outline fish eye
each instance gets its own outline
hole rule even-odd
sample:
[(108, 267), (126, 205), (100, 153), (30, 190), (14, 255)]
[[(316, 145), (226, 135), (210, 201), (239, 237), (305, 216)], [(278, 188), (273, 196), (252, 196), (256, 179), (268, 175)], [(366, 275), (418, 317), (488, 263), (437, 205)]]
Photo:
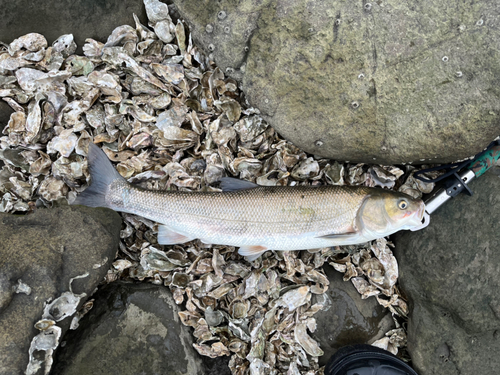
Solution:
[(408, 206), (408, 205), (407, 201), (403, 200), (402, 200), (398, 203), (398, 207), (403, 210), (407, 208)]

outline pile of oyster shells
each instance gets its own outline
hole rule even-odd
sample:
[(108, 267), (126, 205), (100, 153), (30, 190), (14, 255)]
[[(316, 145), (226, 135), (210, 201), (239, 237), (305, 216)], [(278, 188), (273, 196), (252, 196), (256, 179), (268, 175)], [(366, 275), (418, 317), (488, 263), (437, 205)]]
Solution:
[[(39, 208), (66, 204), (87, 187), (90, 181), (86, 157), (89, 142), (98, 143), (123, 177), (148, 189), (166, 189), (219, 191), (219, 180), (225, 176), (241, 178), (263, 185), (319, 185), (323, 184), (379, 186), (404, 192), (418, 198), (434, 188), (412, 177), (416, 168), (342, 163), (307, 154), (279, 136), (246, 101), (235, 80), (227, 77), (193, 42), (183, 20), (172, 21), (167, 5), (157, 0), (144, 0), (149, 21), (146, 27), (134, 16), (136, 28), (126, 25), (117, 27), (105, 43), (87, 38), (83, 56), (77, 55), (73, 35), (63, 35), (50, 46), (41, 34), (26, 34), (9, 44), (0, 43), (0, 96), (14, 110), (0, 140), (0, 158), (5, 163), (0, 172), (0, 212), (31, 213)], [(408, 313), (408, 306), (397, 289), (398, 267), (387, 240), (381, 239), (364, 245), (327, 248), (297, 252), (269, 252), (251, 264), (238, 255), (234, 247), (209, 245), (194, 241), (183, 245), (163, 246), (157, 243), (157, 225), (149, 220), (129, 214), (122, 214), (123, 222), (119, 255), (108, 272), (106, 282), (122, 279), (133, 279), (168, 286), (181, 309), (180, 318), (183, 324), (193, 327), (197, 352), (210, 357), (229, 355), (232, 374), (319, 374), (318, 357), (324, 353), (308, 333), (316, 329), (314, 314), (323, 308), (329, 282), (322, 267), (329, 264), (351, 281), (364, 299), (373, 296), (393, 313), (397, 327), (375, 344), (396, 354), (405, 344), (405, 333), (401, 324)], [(56, 324), (47, 314), (37, 327), (43, 332)], [(70, 298), (71, 315), (80, 298)]]

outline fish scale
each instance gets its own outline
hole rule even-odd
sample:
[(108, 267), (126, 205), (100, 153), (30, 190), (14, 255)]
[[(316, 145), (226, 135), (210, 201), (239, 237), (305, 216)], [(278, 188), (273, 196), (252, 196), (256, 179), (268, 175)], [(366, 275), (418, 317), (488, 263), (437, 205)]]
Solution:
[(359, 208), (370, 190), (366, 187), (350, 188), (335, 186), (303, 187), (261, 187), (231, 192), (193, 192), (171, 191), (159, 192), (148, 191), (122, 183), (110, 187), (109, 194), (124, 197), (123, 204), (116, 204), (110, 208), (139, 215), (166, 225), (171, 230), (192, 238), (199, 238), (207, 242), (228, 244), (233, 246), (262, 245), (281, 251), (284, 245), (287, 249), (298, 247), (305, 248), (330, 245), (332, 240), (319, 237), (335, 233), (343, 233), (351, 231)]

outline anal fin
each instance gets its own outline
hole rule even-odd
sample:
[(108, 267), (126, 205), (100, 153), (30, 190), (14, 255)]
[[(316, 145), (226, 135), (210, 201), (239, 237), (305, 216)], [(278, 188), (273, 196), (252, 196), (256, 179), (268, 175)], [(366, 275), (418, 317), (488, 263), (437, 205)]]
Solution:
[(163, 225), (159, 225), (158, 234), (158, 243), (162, 245), (168, 245), (186, 243), (195, 239), (183, 235), (171, 230), (167, 226)]
[(251, 262), (255, 260), (260, 257), (263, 253), (269, 250), (267, 247), (258, 245), (252, 245), (248, 246), (243, 246), (239, 248), (238, 253), (243, 256), (247, 257), (248, 261)]

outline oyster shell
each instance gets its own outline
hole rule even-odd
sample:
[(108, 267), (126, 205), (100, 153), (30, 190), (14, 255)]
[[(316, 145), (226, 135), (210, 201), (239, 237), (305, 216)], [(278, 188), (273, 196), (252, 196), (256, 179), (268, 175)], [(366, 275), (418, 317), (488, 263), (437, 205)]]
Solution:
[(319, 171), (319, 166), (318, 162), (311, 157), (309, 157), (298, 164), (294, 167), (291, 173), (292, 177), (298, 180), (306, 180), (314, 177), (318, 175)]
[(286, 307), (290, 311), (294, 311), (294, 310), (310, 301), (311, 296), (310, 292), (310, 288), (306, 286), (304, 286), (291, 290), (282, 295), (277, 303), (282, 306)]
[(66, 129), (61, 132), (59, 136), (54, 137), (47, 145), (47, 153), (50, 154), (58, 152), (60, 154), (65, 157), (69, 157), (74, 150), (77, 144), (78, 138), (74, 133), (72, 129)]
[(64, 183), (64, 182), (51, 176), (50, 176), (43, 180), (37, 193), (44, 199), (48, 201), (55, 201), (61, 198), (65, 198), (68, 192), (68, 187)]
[(8, 51), (11, 56), (14, 56), (15, 52), (22, 50), (20, 49), (25, 49), (32, 52), (35, 52), (47, 47), (48, 44), (47, 41), (43, 35), (36, 33), (30, 33), (16, 39), (9, 44)]
[[(56, 326), (53, 326), (41, 331), (38, 335), (34, 337), (30, 345), (29, 353), (29, 362), (26, 371), (26, 375), (37, 375), (44, 364), (45, 375), (49, 373), (53, 362), (52, 356), (55, 350), (58, 346), (62, 331), (60, 327)], [(43, 356), (40, 354), (43, 352)]]
[(317, 342), (310, 337), (307, 333), (306, 329), (307, 325), (306, 323), (297, 323), (295, 327), (294, 335), (295, 333), (295, 339), (309, 355), (318, 357), (324, 354), (323, 350), (321, 350)]
[(151, 246), (142, 251), (140, 261), (141, 266), (146, 270), (161, 271), (170, 271), (178, 267), (169, 260), (164, 252), (155, 248)]

